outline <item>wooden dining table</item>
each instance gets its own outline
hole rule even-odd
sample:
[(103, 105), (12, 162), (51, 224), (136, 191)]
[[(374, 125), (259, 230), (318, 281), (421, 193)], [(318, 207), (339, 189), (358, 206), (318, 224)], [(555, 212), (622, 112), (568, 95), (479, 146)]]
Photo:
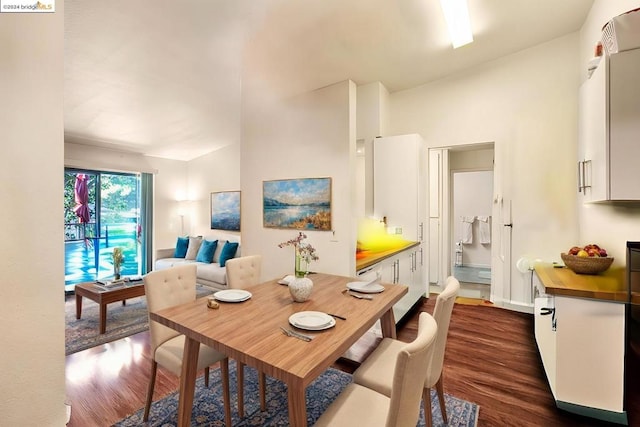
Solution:
[[(310, 383), (328, 368), (380, 319), (383, 336), (395, 338), (395, 322), (392, 306), (407, 293), (408, 289), (405, 285), (383, 284), (385, 291), (371, 295), (371, 300), (352, 297), (345, 291), (347, 283), (357, 279), (341, 276), (317, 273), (309, 276), (315, 282), (310, 299), (302, 303), (293, 302), (287, 286), (278, 284), (277, 279), (246, 288), (253, 296), (244, 302), (219, 302), (219, 309), (207, 308), (207, 298), (201, 298), (189, 303), (164, 309), (150, 314), (151, 319), (178, 331), (186, 336), (179, 393), (178, 426), (190, 426), (197, 371), (196, 367), (200, 343), (204, 343), (229, 357), (252, 367), (287, 384), (289, 425), (307, 427), (305, 390)], [(337, 315), (346, 319), (335, 318), (335, 326), (319, 331), (299, 330), (290, 325), (289, 316), (302, 311), (315, 311)], [(292, 329), (315, 338), (308, 342), (283, 334), (281, 327)]]

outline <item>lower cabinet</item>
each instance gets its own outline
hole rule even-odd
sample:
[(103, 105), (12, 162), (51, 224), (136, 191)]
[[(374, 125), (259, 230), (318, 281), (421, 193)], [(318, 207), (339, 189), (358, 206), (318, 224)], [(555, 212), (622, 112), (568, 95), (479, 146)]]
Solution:
[(417, 246), (398, 253), (357, 273), (359, 275), (367, 273), (371, 271), (378, 271), (381, 275), (381, 281), (385, 283), (401, 284), (409, 286), (408, 293), (399, 301), (393, 306), (395, 321), (397, 324), (426, 293), (426, 285), (424, 281), (422, 251), (421, 246)]
[(624, 406), (625, 315), (625, 305), (621, 303), (590, 299), (542, 294), (534, 299), (535, 338), (541, 357), (546, 375), (557, 406), (563, 410), (616, 423), (627, 424), (627, 418)]

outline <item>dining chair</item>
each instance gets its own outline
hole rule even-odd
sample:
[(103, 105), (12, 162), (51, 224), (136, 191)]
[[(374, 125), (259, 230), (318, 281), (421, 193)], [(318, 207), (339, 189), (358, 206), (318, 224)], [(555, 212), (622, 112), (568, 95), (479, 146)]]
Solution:
[(392, 370), (391, 394), (387, 395), (353, 382), (347, 385), (337, 398), (320, 417), (314, 427), (330, 426), (335, 427), (351, 427), (356, 424), (371, 427), (415, 427), (419, 418), (421, 393), (426, 375), (424, 367), (432, 356), (438, 328), (437, 323), (431, 315), (425, 312), (420, 314), (419, 321), (419, 332), (417, 338), (411, 343), (404, 343), (401, 349), (397, 352)]
[[(260, 283), (262, 259), (262, 255), (250, 255), (231, 259), (226, 262), (227, 286), (231, 289), (242, 289)], [(237, 361), (237, 375), (238, 413), (240, 418), (244, 418), (244, 364)], [(258, 375), (260, 406), (262, 411), (266, 411), (266, 378), (264, 372), (259, 372)]]
[[(459, 282), (455, 277), (451, 276), (446, 279), (445, 289), (437, 296), (433, 316), (438, 326), (438, 333), (434, 346), (433, 357), (423, 367), (426, 373), (422, 397), (424, 408), (426, 426), (432, 426), (431, 390), (434, 386), (437, 392), (442, 418), (447, 424), (447, 416), (444, 398), (443, 375), (442, 376), (445, 350), (449, 326), (454, 303), (459, 291)], [(401, 351), (406, 343), (385, 337), (377, 347), (353, 374), (353, 382), (377, 391), (390, 397), (393, 381), (393, 368), (397, 354)]]
[[(196, 265), (192, 264), (173, 267), (148, 273), (143, 278), (146, 297), (149, 312), (156, 312), (165, 308), (196, 300)], [(149, 319), (149, 327), (151, 342), (151, 372), (143, 418), (147, 422), (153, 395), (158, 364), (178, 376), (181, 375), (185, 337), (174, 330)], [(229, 369), (227, 356), (201, 343), (199, 351), (197, 365), (198, 370), (204, 369), (205, 386), (209, 384), (209, 366), (219, 362), (222, 380), (225, 420), (226, 426), (231, 427), (231, 419), (229, 385)]]

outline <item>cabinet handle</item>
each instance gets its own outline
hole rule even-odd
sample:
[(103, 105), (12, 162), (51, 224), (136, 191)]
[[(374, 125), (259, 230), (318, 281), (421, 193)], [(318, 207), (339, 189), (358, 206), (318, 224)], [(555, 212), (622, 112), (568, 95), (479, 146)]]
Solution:
[(419, 241), (423, 241), (423, 236), (424, 224), (422, 221), (419, 225), (419, 231), (420, 229), (419, 236)]
[(582, 182), (583, 176), (583, 166), (582, 168), (583, 163), (582, 161), (578, 161), (577, 165), (578, 175), (578, 192), (581, 193), (583, 188)]
[(552, 331), (556, 331), (557, 327), (556, 311), (555, 308), (543, 307), (540, 310), (540, 314), (543, 316), (547, 315), (551, 315), (552, 317)]
[(587, 183), (586, 180), (586, 167), (587, 163), (590, 164), (591, 164), (591, 160), (586, 160), (582, 162), (582, 177), (583, 183), (582, 181), (583, 187), (583, 192), (587, 193), (586, 192), (586, 188), (591, 188), (591, 187), (590, 183)]

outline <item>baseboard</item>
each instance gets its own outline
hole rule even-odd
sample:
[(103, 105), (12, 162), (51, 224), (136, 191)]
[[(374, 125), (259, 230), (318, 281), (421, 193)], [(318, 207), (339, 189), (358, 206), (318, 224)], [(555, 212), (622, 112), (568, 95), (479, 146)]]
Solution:
[(556, 404), (558, 408), (569, 412), (588, 417), (618, 424), (624, 425), (628, 425), (628, 420), (626, 411), (621, 412), (617, 412), (594, 408), (561, 401), (557, 400)]

